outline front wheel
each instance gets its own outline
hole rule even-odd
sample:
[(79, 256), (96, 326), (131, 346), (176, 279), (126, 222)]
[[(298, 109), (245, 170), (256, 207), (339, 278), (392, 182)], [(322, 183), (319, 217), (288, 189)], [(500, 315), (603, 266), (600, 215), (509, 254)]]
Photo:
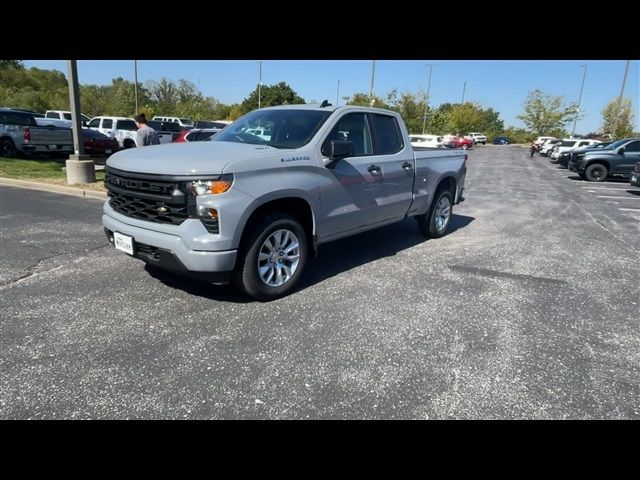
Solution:
[(586, 180), (594, 182), (601, 182), (605, 180), (608, 175), (608, 171), (605, 165), (599, 164), (592, 164), (587, 167), (584, 173)]
[(239, 254), (237, 267), (233, 275), (233, 281), (236, 287), (259, 300), (267, 301), (281, 297), (289, 293), (298, 282), (305, 267), (308, 255), (308, 245), (306, 231), (295, 218), (287, 214), (274, 212), (267, 215), (264, 220), (253, 228)]
[(482, 145), (486, 145), (486, 141), (480, 142), (482, 143)]
[(12, 140), (8, 139), (3, 139), (0, 145), (0, 156), (8, 158), (13, 158), (16, 156), (17, 152)]
[(445, 235), (451, 218), (453, 202), (451, 194), (448, 190), (442, 190), (436, 193), (434, 201), (426, 214), (417, 216), (418, 226), (422, 234), (430, 238), (439, 238)]

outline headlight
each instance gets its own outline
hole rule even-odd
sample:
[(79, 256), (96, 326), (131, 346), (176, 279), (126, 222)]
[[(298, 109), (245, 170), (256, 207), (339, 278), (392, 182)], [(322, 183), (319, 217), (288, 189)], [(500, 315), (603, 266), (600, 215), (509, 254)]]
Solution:
[(221, 194), (229, 190), (233, 182), (233, 174), (226, 174), (216, 179), (208, 180), (197, 180), (188, 183), (189, 191), (195, 195)]

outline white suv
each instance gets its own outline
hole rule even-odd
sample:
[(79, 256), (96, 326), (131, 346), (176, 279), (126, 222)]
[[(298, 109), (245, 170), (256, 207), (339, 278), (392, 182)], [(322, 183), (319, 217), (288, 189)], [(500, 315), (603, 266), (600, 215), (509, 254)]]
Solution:
[(487, 138), (486, 136), (478, 132), (471, 132), (465, 137), (473, 141), (474, 144), (480, 143), (484, 145), (486, 144)]
[(155, 116), (151, 119), (154, 121), (167, 122), (171, 122), (176, 123), (182, 127), (186, 129), (190, 129), (194, 127), (193, 121), (187, 118), (171, 117)]
[(137, 146), (136, 140), (137, 136), (137, 126), (135, 120), (131, 118), (119, 117), (102, 116), (91, 119), (88, 124), (88, 128), (97, 131), (117, 140), (121, 148), (132, 148)]
[(578, 148), (594, 145), (602, 142), (596, 140), (584, 139), (563, 139), (560, 143), (556, 144), (556, 146), (551, 154), (551, 158), (556, 160), (559, 158), (560, 154), (566, 151)]

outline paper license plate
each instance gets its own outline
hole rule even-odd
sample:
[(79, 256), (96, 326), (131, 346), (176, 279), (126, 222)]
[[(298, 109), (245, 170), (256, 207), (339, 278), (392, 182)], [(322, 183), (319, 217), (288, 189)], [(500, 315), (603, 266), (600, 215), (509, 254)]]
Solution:
[(118, 232), (114, 232), (114, 240), (115, 248), (124, 252), (130, 255), (134, 255), (133, 246), (134, 242), (132, 237), (122, 234)]

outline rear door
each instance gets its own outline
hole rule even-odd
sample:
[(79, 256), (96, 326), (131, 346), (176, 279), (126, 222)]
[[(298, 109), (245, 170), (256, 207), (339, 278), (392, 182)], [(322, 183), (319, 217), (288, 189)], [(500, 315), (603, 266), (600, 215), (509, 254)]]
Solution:
[(369, 114), (374, 134), (374, 152), (381, 167), (385, 194), (380, 198), (379, 206), (383, 220), (404, 218), (411, 205), (414, 179), (414, 163), (413, 150), (410, 144), (405, 145), (397, 118), (391, 115), (374, 113)]

